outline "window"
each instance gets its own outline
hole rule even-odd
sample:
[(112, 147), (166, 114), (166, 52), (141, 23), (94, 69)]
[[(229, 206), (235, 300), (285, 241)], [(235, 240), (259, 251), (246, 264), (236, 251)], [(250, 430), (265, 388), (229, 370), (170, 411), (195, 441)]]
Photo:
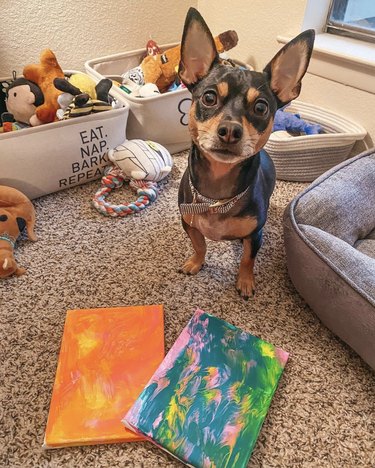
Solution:
[[(341, 15), (347, 20), (349, 13), (355, 10), (357, 18), (352, 15), (352, 21), (358, 21), (359, 15), (363, 20), (367, 18), (374, 22), (375, 12), (375, 0), (306, 0), (306, 7), (301, 30), (313, 28), (316, 32), (313, 56), (309, 66), (309, 73), (315, 75), (356, 88), (360, 90), (375, 94), (375, 25), (370, 31), (373, 35), (374, 41), (372, 42), (330, 33), (326, 32), (327, 24), (327, 18), (339, 11), (334, 9), (335, 5), (341, 5)], [(279, 35), (278, 40), (282, 43), (286, 43), (294, 37), (289, 35)], [(361, 4), (364, 8), (358, 8)]]
[(329, 33), (343, 35), (371, 42), (375, 42), (375, 0), (332, 0), (327, 19), (326, 30)]

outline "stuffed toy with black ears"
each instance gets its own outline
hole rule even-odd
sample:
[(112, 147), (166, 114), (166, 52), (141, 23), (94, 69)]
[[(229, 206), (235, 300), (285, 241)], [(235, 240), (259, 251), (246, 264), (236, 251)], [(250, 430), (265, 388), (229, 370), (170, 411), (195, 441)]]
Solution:
[(55, 78), (54, 82), (54, 86), (63, 93), (58, 98), (60, 108), (57, 112), (58, 118), (63, 120), (81, 115), (87, 115), (93, 112), (99, 112), (104, 110), (108, 110), (112, 108), (109, 93), (112, 86), (112, 81), (108, 79), (102, 79), (96, 84), (92, 78), (82, 73), (78, 73), (73, 75), (68, 79)]

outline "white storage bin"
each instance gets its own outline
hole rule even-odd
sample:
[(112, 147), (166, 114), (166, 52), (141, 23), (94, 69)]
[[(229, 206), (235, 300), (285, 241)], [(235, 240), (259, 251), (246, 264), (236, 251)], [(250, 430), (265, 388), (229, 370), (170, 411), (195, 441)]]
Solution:
[[(105, 166), (109, 164), (107, 151), (121, 144), (126, 138), (126, 126), (129, 110), (127, 102), (122, 102), (123, 107), (99, 113), (41, 125), (11, 132), (0, 134), (0, 185), (5, 185), (13, 187), (21, 191), (31, 199), (90, 181), (99, 178), (103, 175)], [(76, 72), (71, 71), (67, 74)]]
[(329, 169), (347, 159), (356, 141), (361, 140), (366, 136), (367, 132), (362, 126), (340, 115), (323, 108), (297, 100), (292, 102), (287, 108), (287, 112), (298, 113), (305, 120), (311, 123), (320, 124), (326, 133), (310, 135), (293, 136), (284, 131), (273, 132), (265, 146), (266, 150), (273, 160), (276, 170), (276, 175), (278, 179), (290, 181), (311, 182)]
[[(161, 144), (173, 153), (189, 148), (192, 143), (188, 129), (188, 115), (191, 103), (191, 94), (187, 89), (183, 89), (145, 98), (133, 97), (115, 85), (111, 89), (112, 95), (122, 102), (130, 104), (130, 109), (127, 130), (128, 139), (148, 139)], [(145, 48), (90, 60), (85, 63), (86, 72), (97, 80), (107, 77), (121, 82), (121, 75), (127, 71), (139, 65), (145, 53)], [(177, 44), (167, 44), (160, 47), (162, 51), (175, 46)]]

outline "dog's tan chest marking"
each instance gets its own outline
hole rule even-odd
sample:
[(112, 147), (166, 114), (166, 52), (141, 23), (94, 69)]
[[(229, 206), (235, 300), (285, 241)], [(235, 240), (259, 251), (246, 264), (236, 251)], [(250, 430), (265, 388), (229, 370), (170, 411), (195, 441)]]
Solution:
[(255, 230), (257, 226), (257, 218), (249, 216), (243, 217), (227, 217), (223, 218), (221, 215), (213, 214), (185, 214), (183, 217), (184, 221), (192, 227), (197, 229), (207, 238), (214, 241), (245, 238)]
[(225, 163), (217, 161), (211, 156), (209, 152), (202, 151), (202, 152), (210, 163), (210, 170), (212, 175), (214, 179), (220, 179), (225, 176), (227, 176), (230, 171), (234, 168), (236, 164), (234, 163)]

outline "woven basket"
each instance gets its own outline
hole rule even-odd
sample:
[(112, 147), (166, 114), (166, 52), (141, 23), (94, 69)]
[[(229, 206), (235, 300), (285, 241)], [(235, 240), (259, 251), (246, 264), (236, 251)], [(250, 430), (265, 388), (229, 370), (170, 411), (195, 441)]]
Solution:
[(367, 132), (362, 126), (347, 119), (342, 116), (316, 106), (299, 101), (295, 101), (287, 108), (288, 112), (300, 114), (304, 120), (321, 125), (325, 133), (312, 135), (293, 136), (284, 131), (273, 132), (264, 148), (272, 158), (276, 168), (277, 179), (304, 182), (311, 182), (332, 167), (347, 159), (356, 141), (361, 140), (366, 136)]

